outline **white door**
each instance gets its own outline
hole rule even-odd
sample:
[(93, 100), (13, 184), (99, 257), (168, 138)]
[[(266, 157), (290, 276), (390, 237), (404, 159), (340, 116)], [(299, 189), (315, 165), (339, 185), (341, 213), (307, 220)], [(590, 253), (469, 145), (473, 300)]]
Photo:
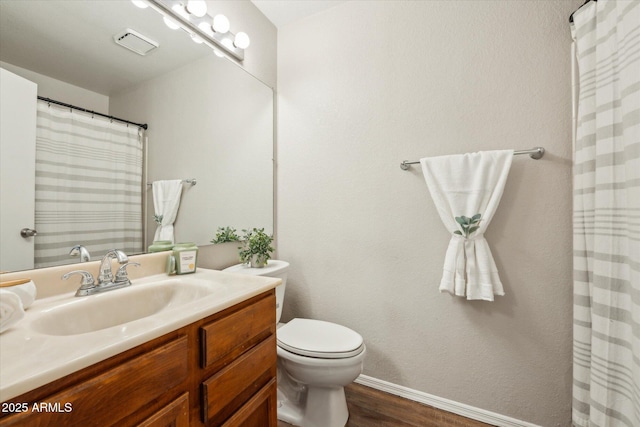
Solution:
[(0, 67), (0, 271), (13, 271), (34, 268), (34, 237), (21, 237), (21, 229), (34, 229), (35, 179), (35, 159), (37, 95), (37, 85)]

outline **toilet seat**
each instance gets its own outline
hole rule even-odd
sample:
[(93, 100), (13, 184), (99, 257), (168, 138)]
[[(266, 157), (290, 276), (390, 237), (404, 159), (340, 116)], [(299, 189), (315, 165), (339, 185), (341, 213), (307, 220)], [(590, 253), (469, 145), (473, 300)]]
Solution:
[(329, 322), (310, 319), (296, 318), (277, 329), (277, 345), (287, 351), (302, 356), (326, 359), (339, 359), (352, 357), (361, 353), (364, 348), (362, 336), (347, 327)]

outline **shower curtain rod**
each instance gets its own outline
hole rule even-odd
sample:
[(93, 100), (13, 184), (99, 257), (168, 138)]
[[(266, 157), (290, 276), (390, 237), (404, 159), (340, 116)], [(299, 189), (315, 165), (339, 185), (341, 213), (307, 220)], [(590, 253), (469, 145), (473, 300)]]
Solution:
[(41, 96), (37, 96), (37, 99), (47, 102), (84, 112), (118, 121), (129, 124), (131, 124), (146, 130), (149, 126), (146, 124), (141, 124), (130, 121), (112, 116), (89, 110), (69, 104), (65, 103)]
[[(528, 150), (524, 150), (514, 151), (513, 155), (529, 154), (532, 159), (537, 160), (544, 156), (545, 150), (543, 147), (535, 147)], [(409, 170), (409, 165), (414, 164), (419, 164), (421, 161), (416, 161), (410, 162), (405, 160), (400, 165), (402, 170)]]

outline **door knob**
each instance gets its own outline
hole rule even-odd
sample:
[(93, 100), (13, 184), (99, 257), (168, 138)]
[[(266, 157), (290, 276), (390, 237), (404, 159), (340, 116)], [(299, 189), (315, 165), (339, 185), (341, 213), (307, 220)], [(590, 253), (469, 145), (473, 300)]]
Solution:
[(24, 228), (20, 231), (20, 235), (24, 238), (27, 238), (32, 237), (37, 235), (37, 231), (33, 229), (28, 228)]

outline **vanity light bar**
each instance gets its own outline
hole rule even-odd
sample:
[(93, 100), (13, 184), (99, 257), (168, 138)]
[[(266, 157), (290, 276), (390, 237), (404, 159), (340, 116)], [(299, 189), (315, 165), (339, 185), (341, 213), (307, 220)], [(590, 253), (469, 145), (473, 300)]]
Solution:
[(221, 33), (212, 31), (207, 33), (198, 26), (204, 22), (210, 27), (212, 24), (212, 19), (208, 14), (202, 17), (198, 17), (192, 14), (184, 15), (177, 13), (173, 10), (173, 6), (184, 7), (184, 2), (177, 0), (147, 0), (149, 6), (164, 16), (174, 21), (189, 34), (199, 37), (206, 44), (214, 50), (220, 50), (230, 55), (241, 62), (244, 58), (244, 49), (237, 47), (234, 43), (235, 35), (230, 32)]

